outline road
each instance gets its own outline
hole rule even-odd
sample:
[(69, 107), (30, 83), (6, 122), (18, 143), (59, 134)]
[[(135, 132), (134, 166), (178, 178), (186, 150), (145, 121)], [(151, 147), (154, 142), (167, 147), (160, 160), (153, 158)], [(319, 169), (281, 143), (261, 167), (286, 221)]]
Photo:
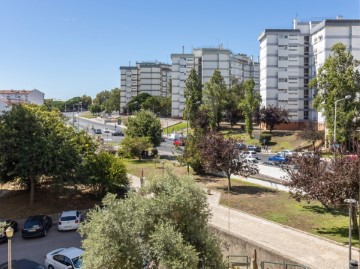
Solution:
[[(56, 225), (54, 225), (49, 231), (46, 237), (35, 238), (31, 239), (22, 239), (21, 234), (21, 227), (19, 230), (14, 236), (12, 240), (12, 259), (16, 259), (25, 258), (35, 261), (43, 265), (44, 263), (46, 254), (51, 251), (57, 248), (66, 247), (81, 247), (81, 238), (78, 232), (75, 231), (59, 232), (58, 233)], [(7, 261), (7, 253), (8, 243), (0, 243), (0, 264)]]

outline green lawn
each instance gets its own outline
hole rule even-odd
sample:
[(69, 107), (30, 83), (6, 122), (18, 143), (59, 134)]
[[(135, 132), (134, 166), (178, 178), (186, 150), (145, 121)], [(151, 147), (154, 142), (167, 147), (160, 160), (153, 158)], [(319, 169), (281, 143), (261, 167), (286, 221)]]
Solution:
[[(282, 224), (322, 237), (335, 241), (342, 244), (347, 244), (348, 240), (348, 214), (347, 210), (328, 210), (317, 202), (297, 202), (289, 196), (287, 192), (278, 191), (239, 180), (233, 179), (232, 184), (233, 188), (230, 197), (230, 207)], [(161, 159), (157, 161), (149, 160), (131, 160), (123, 159), (129, 173), (140, 177), (143, 170), (145, 178), (154, 173), (162, 173), (162, 166), (173, 170), (175, 174), (182, 175), (187, 174), (186, 167), (175, 166), (171, 161)], [(227, 206), (228, 200), (226, 191), (227, 187), (227, 179), (221, 178), (194, 175), (195, 180), (209, 188), (222, 192), (221, 203)], [(354, 246), (359, 246), (358, 234), (353, 236), (353, 242)], [(160, 161), (164, 161), (163, 165)]]
[(182, 122), (175, 124), (162, 129), (163, 134), (166, 134), (168, 130), (168, 132), (169, 134), (174, 132), (179, 133), (183, 132), (186, 133), (187, 126), (186, 122)]
[[(341, 210), (328, 210), (318, 202), (314, 202), (308, 203), (304, 201), (298, 202), (290, 198), (288, 192), (278, 191), (232, 178), (232, 189), (230, 197), (230, 207), (261, 217), (265, 219), (289, 226), (319, 236), (344, 244), (348, 244), (348, 228), (349, 222), (347, 209)], [(223, 181), (223, 185), (214, 187), (214, 189), (222, 192), (220, 204), (228, 205), (228, 198), (226, 185), (226, 181)], [(359, 246), (358, 234), (353, 236), (353, 244)]]

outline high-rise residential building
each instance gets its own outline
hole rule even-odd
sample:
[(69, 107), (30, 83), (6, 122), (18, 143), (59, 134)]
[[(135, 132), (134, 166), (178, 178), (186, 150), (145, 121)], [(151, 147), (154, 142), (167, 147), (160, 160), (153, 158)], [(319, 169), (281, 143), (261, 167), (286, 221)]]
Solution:
[(165, 97), (169, 95), (169, 86), (171, 75), (171, 67), (170, 65), (158, 62), (139, 62), (134, 66), (120, 66), (120, 75), (121, 79), (120, 86), (120, 111), (123, 111), (123, 109), (131, 99), (141, 93), (147, 93), (153, 96), (163, 96)]
[(323, 128), (324, 118), (312, 106), (314, 91), (308, 88), (309, 81), (316, 76), (318, 69), (325, 61), (331, 53), (331, 47), (335, 44), (340, 42), (346, 45), (349, 51), (354, 55), (356, 59), (360, 59), (360, 20), (345, 20), (340, 17), (334, 20), (330, 20), (303, 22), (298, 22), (297, 19), (294, 20), (293, 29), (267, 29), (259, 36), (260, 46), (260, 93), (262, 97), (262, 105), (267, 106), (271, 105), (281, 107), (289, 111), (290, 119), (290, 124), (278, 127), (289, 129), (299, 129), (307, 122), (314, 123), (318, 123), (320, 129)]
[(182, 117), (185, 106), (185, 99), (184, 95), (185, 83), (190, 71), (194, 68), (203, 84), (210, 80), (215, 70), (219, 70), (224, 79), (225, 83), (228, 85), (232, 76), (236, 78), (241, 82), (247, 79), (253, 78), (255, 83), (255, 88), (259, 90), (259, 64), (253, 61), (252, 57), (247, 56), (244, 54), (234, 54), (229, 50), (221, 48), (201, 48), (197, 49), (193, 49), (192, 53), (171, 54), (172, 64), (172, 108), (171, 115), (174, 117)]

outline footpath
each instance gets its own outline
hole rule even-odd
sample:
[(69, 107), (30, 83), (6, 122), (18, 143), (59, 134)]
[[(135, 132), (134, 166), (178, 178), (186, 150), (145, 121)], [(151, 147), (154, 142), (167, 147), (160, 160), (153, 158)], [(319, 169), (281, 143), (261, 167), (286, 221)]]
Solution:
[[(287, 226), (282, 225), (233, 209), (220, 205), (220, 193), (213, 191), (208, 196), (208, 201), (212, 214), (210, 224), (215, 227), (240, 237), (251, 242), (255, 242), (261, 247), (294, 261), (311, 269), (340, 269), (349, 268), (348, 262), (349, 248), (336, 243)], [(129, 174), (133, 187), (140, 188), (140, 178)], [(358, 250), (352, 249), (352, 255), (353, 259), (358, 259)], [(232, 253), (236, 256), (240, 253)]]

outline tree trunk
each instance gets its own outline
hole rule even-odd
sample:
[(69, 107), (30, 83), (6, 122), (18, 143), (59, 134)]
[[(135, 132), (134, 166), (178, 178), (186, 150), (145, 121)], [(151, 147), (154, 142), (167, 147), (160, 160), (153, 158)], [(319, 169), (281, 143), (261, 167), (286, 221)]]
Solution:
[(35, 181), (34, 176), (30, 176), (30, 200), (29, 202), (31, 206), (34, 204), (35, 187)]
[[(227, 175), (228, 179), (228, 188), (229, 192), (231, 189), (231, 183), (230, 176), (232, 175)], [(228, 194), (229, 196), (229, 193)]]

